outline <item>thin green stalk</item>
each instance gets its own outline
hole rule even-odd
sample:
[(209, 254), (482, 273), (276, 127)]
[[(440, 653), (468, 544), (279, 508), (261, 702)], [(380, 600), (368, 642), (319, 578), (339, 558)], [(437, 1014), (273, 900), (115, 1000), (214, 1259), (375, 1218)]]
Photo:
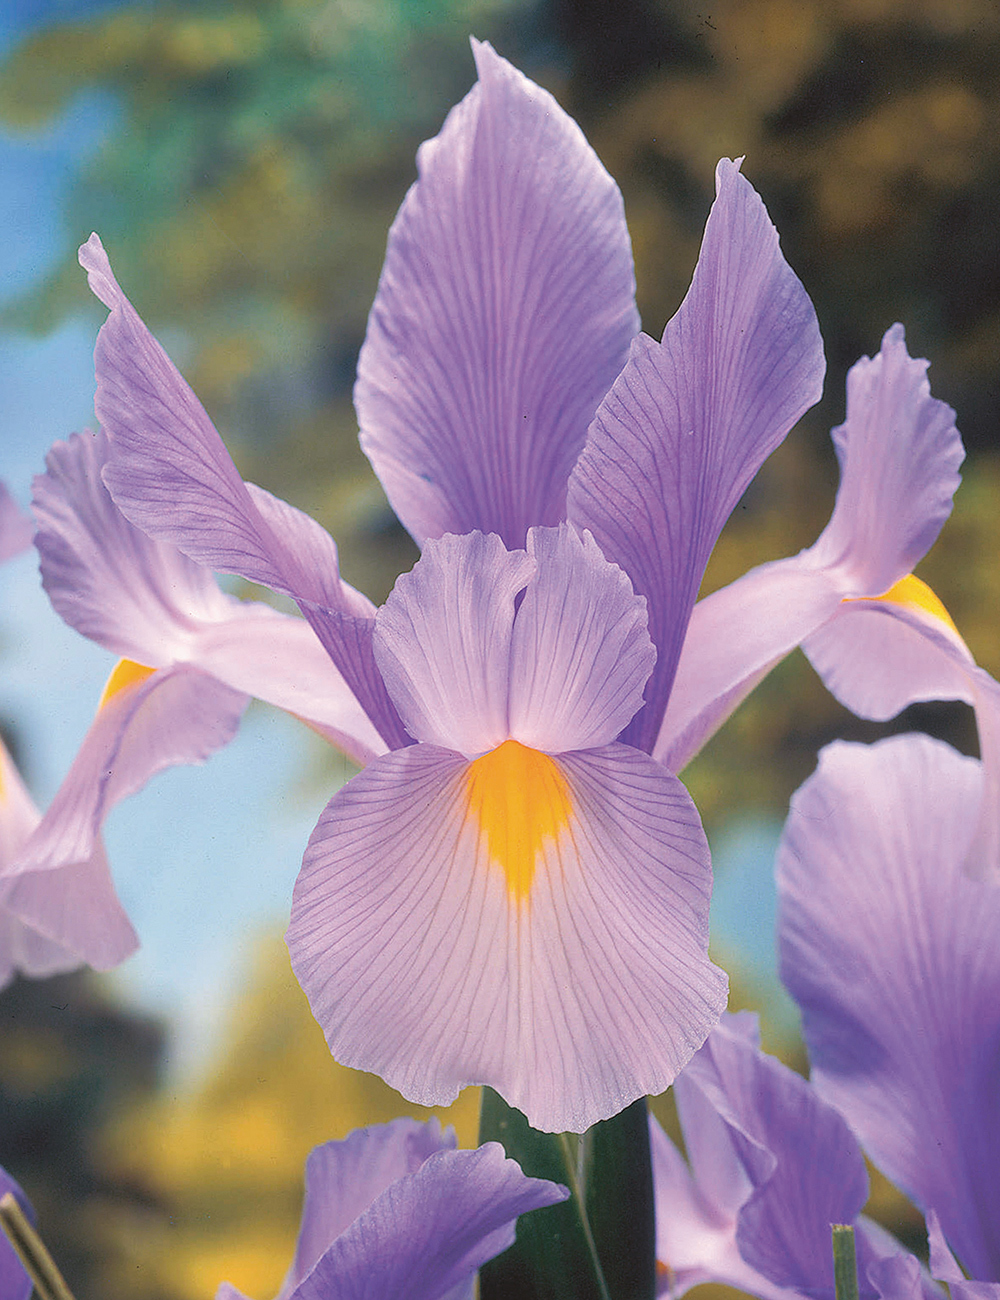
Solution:
[(55, 1263), (41, 1239), (24, 1214), (13, 1193), (7, 1192), (0, 1199), (0, 1225), (29, 1275), (40, 1300), (74, 1300), (72, 1295)]
[(858, 1287), (854, 1230), (851, 1225), (835, 1224), (832, 1227), (832, 1243), (836, 1300), (858, 1300)]

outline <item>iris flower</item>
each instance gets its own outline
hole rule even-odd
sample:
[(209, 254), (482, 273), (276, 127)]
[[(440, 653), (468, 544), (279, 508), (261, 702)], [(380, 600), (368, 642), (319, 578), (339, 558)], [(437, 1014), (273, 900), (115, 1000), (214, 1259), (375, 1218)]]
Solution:
[[(137, 945), (136, 937), (115, 892), (101, 839), (94, 835), (85, 853), (46, 873), (20, 869), (19, 857), (39, 825), (40, 816), (10, 755), (0, 739), (0, 988), (19, 972), (36, 978), (74, 969), (85, 963), (104, 970), (119, 964)], [(33, 531), (30, 518), (23, 514), (0, 483), (0, 560), (10, 559), (29, 547)]]
[(892, 1237), (860, 1214), (868, 1195), (868, 1179), (859, 1142), (843, 1117), (799, 1075), (759, 1049), (756, 1017), (747, 1012), (725, 1016), (673, 1086), (689, 1165), (652, 1116), (650, 1122), (657, 1228), (658, 1294), (676, 1297), (705, 1282), (723, 1283), (766, 1300), (834, 1299), (830, 1224), (845, 1223), (855, 1227), (861, 1297), (883, 1296), (894, 1281), (899, 1257), (910, 1259)]
[(295, 597), (387, 748), (332, 801), (310, 841), (294, 899), (289, 944), (296, 969), (338, 1060), (377, 1072), (415, 1101), (445, 1103), (467, 1082), (490, 1082), (538, 1128), (581, 1129), (670, 1082), (716, 1021), (725, 1001), (725, 977), (706, 959), (710, 863), (695, 809), (676, 779), (650, 759), (706, 559), (726, 518), (760, 463), (819, 394), (824, 361), (814, 313), (759, 199), (733, 162), (723, 161), (692, 288), (659, 342), (635, 333), (634, 286), (621, 198), (574, 123), (544, 94), (484, 45), (475, 48), (480, 80), (418, 157), (420, 175), (396, 219), (360, 365), (356, 396), (364, 444), (395, 508), (425, 551), (379, 613), (340, 581), (334, 542), (308, 517), (242, 482), (205, 412), (122, 294), (96, 236), (80, 252), (94, 291), (111, 310), (97, 342), (97, 412), (111, 449), (103, 480), (130, 522), (210, 568), (235, 572)]
[[(950, 1282), (962, 1278), (956, 1268), (948, 1276), (949, 1247), (971, 1279), (1000, 1295), (1000, 1094), (997, 1087), (997, 1055), (1000, 1048), (1000, 896), (994, 883), (970, 878), (964, 869), (985, 781), (983, 765), (926, 736), (900, 736), (869, 747), (839, 743), (822, 752), (819, 770), (794, 797), (779, 856), (781, 975), (801, 1009), (814, 1086), (846, 1117), (874, 1162), (926, 1213), (932, 1241), (932, 1272)], [(1000, 866), (996, 861), (980, 867), (995, 878)]]
[[(443, 1133), (436, 1119), (424, 1124), (400, 1118), (388, 1124), (355, 1131), (348, 1138), (316, 1147), (307, 1160), (305, 1202), (296, 1253), (278, 1300), (359, 1300), (371, 1296), (392, 1296), (396, 1300), (471, 1300), (477, 1268), (513, 1244), (518, 1215), (566, 1199), (568, 1189), (544, 1180), (526, 1177), (498, 1143), (488, 1143), (476, 1150), (456, 1151), (453, 1129)], [(215, 1300), (244, 1300), (240, 1292), (224, 1282)]]

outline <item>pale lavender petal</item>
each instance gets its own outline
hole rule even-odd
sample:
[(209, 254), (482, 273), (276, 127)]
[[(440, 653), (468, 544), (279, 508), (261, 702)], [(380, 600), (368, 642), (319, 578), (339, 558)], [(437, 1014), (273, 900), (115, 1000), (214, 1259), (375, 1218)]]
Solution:
[(387, 746), (307, 621), (255, 602), (240, 602), (226, 621), (202, 627), (189, 650), (192, 664), (235, 690), (257, 698), (297, 716), (347, 754), (361, 767)]
[(30, 932), (22, 936), (22, 959), (17, 963), (26, 974), (39, 976), (87, 964), (97, 970), (108, 970), (118, 965), (136, 950), (139, 940), (115, 890), (102, 842), (97, 838), (88, 860), (61, 867), (26, 871), (0, 877), (0, 904)]
[(488, 1143), (474, 1151), (442, 1151), (430, 1156), (416, 1171), (392, 1183), (346, 1231), (338, 1237), (292, 1294), (296, 1300), (363, 1300), (391, 1296), (395, 1300), (441, 1300), (472, 1276), (481, 1265), (514, 1243), (516, 1217), (528, 1211), (567, 1199), (567, 1189), (549, 1181), (526, 1177), (498, 1143)]
[(0, 987), (9, 982), (17, 971), (36, 979), (89, 964), (98, 969), (110, 969), (131, 954), (138, 941), (115, 892), (101, 842), (96, 842), (90, 859), (55, 871), (10, 875), (23, 848), (39, 824), (39, 815), (10, 756), (0, 741), (0, 959)]
[(185, 660), (233, 688), (294, 712), (362, 764), (386, 746), (308, 624), (257, 603), (240, 601), (220, 591), (210, 571), (167, 543), (155, 541), (126, 520), (106, 490), (100, 473), (110, 451), (105, 433), (78, 435), (54, 445), (47, 457), (48, 472), (35, 480), (35, 506), (43, 583), (56, 609), (74, 628), (120, 655), (155, 668)]
[(68, 773), (37, 829), (17, 856), (14, 869), (18, 872), (59, 867), (88, 861), (94, 853), (102, 820), (115, 804), (140, 789), (154, 774), (170, 766), (202, 762), (234, 736), (248, 699), (188, 665), (178, 665), (151, 673), (116, 691), (102, 704)]
[[(470, 776), (474, 766), (453, 752), (423, 744), (376, 759), (330, 802), (311, 840), (295, 890), (288, 941), (295, 970), (338, 1061), (378, 1073), (412, 1100), (431, 1105), (451, 1101), (466, 1083), (485, 1082), (496, 1088), (539, 1129), (580, 1131), (642, 1095), (663, 1090), (703, 1040), (725, 1003), (725, 976), (706, 959), (709, 857), (696, 812), (679, 782), (639, 752), (617, 745), (552, 759), (536, 754), (510, 788), (532, 791), (532, 800), (508, 807), (500, 796), (489, 817), (472, 804)], [(527, 865), (516, 848), (497, 848), (487, 832), (508, 819), (538, 844)]]
[(80, 263), (87, 271), (91, 289), (111, 311), (99, 334), (95, 355), (97, 374), (96, 414), (111, 441), (112, 455), (103, 476), (117, 505), (131, 522), (158, 540), (168, 542), (210, 569), (233, 573), (314, 603), (359, 614), (358, 599), (340, 580), (334, 540), (314, 520), (242, 480), (226, 448), (197, 398), (119, 288), (99, 239), (94, 234), (80, 249)]
[[(722, 1212), (706, 1197), (681, 1156), (655, 1120), (650, 1118), (650, 1137), (656, 1211), (657, 1295), (676, 1298), (702, 1283), (720, 1283), (767, 1300), (793, 1300), (797, 1293), (777, 1286), (748, 1266), (741, 1257), (735, 1241), (736, 1218)], [(731, 1152), (731, 1144), (725, 1143), (725, 1150)]]
[(996, 886), (1000, 879), (1000, 685), (985, 671), (977, 667), (969, 675), (976, 715), (982, 768), (982, 794), (975, 832), (970, 843), (964, 867), (967, 874)]
[(418, 153), (419, 179), (407, 196), (390, 234), (387, 256), (361, 355), (355, 394), (363, 445), (399, 517), (419, 542), (450, 532), (498, 532), (509, 548), (524, 547), (528, 526), (559, 523), (565, 514), (566, 483), (598, 404), (625, 362), (630, 341), (639, 328), (631, 253), (620, 192), (575, 124), (551, 97), (483, 44), (472, 42), (480, 81)]
[(47, 472), (35, 478), (33, 506), (38, 527), (36, 543), (39, 552), (43, 584), (56, 611), (78, 631), (118, 655), (158, 667), (189, 655), (193, 637), (203, 624), (228, 618), (239, 603), (221, 593), (210, 571), (170, 545), (155, 541), (128, 522), (113, 502), (100, 476), (109, 454), (107, 436), (103, 434), (73, 434), (68, 441), (55, 443), (46, 457)]
[(11, 496), (5, 484), (0, 481), (0, 563), (7, 561), (28, 548), (32, 542), (33, 527), (31, 518), (23, 512)]
[[(867, 1198), (868, 1180), (859, 1146), (841, 1116), (819, 1098), (806, 1081), (775, 1059), (764, 1055), (723, 1020), (674, 1086), (679, 1097), (688, 1090), (699, 1090), (725, 1123), (728, 1137), (753, 1187), (737, 1218), (736, 1241), (744, 1262), (779, 1286), (800, 1290), (812, 1295), (834, 1295), (830, 1223), (853, 1223)], [(862, 1267), (866, 1264), (867, 1243), (860, 1237), (858, 1244)]]
[[(32, 1282), (5, 1233), (0, 1232), (0, 1295), (5, 1300), (29, 1300), (32, 1294)], [(0, 1196), (10, 1193), (15, 1197), (23, 1211), (33, 1225), (36, 1221), (35, 1212), (19, 1184), (4, 1169), (0, 1168)]]
[(652, 753), (672, 771), (681, 771), (769, 670), (803, 640), (840, 611), (842, 594), (830, 575), (807, 564), (798, 556), (762, 565), (698, 602), (692, 613), (663, 722)]
[(887, 598), (875, 600), (846, 600), (840, 603), (833, 618), (803, 640), (802, 648), (827, 687), (840, 702), (860, 716), (882, 721), (892, 717), (914, 701), (944, 699), (974, 700), (969, 676), (975, 669), (971, 654), (953, 627), (926, 610)]
[(374, 643), (375, 658), (389, 692), (411, 736), (473, 756), (491, 749), (510, 735), (508, 719), (508, 674), (515, 599), (536, 568), (523, 551), (508, 552), (498, 536), (475, 533), (460, 537), (449, 535), (429, 542), (411, 573), (402, 575), (377, 616)]
[(822, 345), (813, 308), (804, 289), (780, 254), (777, 234), (759, 198), (733, 162), (721, 160), (717, 172), (717, 197), (709, 217), (699, 260), (689, 293), (658, 344), (643, 334), (635, 342), (628, 362), (598, 411), (570, 482), (568, 506), (570, 520), (591, 530), (607, 558), (621, 565), (649, 604), (649, 628), (659, 657), (646, 694), (647, 704), (622, 738), (650, 751), (657, 738), (689, 618), (706, 563), (719, 531), (758, 467), (820, 395), (824, 368)]
[(324, 648), (343, 675), (344, 680), (385, 743), (379, 748), (401, 748), (413, 743), (388, 692), (375, 658), (374, 647), (375, 618), (357, 616), (299, 601), (300, 607)]
[(656, 658), (647, 630), (645, 601), (634, 594), (628, 576), (606, 561), (589, 533), (580, 537), (570, 525), (556, 529), (534, 528), (528, 533), (528, 553), (537, 566), (515, 618), (510, 659), (509, 734), (523, 744), (553, 752), (597, 747), (615, 740), (643, 702), (643, 690)]
[(948, 1246), (943, 1234), (938, 1214), (932, 1206), (926, 1212), (929, 1252), (930, 1273), (940, 1281), (947, 1283), (949, 1293), (954, 1300), (998, 1300), (1000, 1296), (1000, 1284), (995, 1281), (967, 1281), (961, 1268)]
[(306, 1195), (294, 1260), (280, 1295), (287, 1296), (311, 1270), (329, 1247), (394, 1181), (415, 1173), (429, 1156), (441, 1150), (454, 1150), (456, 1142), (453, 1128), (443, 1132), (436, 1117), (425, 1123), (403, 1117), (386, 1124), (353, 1131), (347, 1138), (317, 1146), (306, 1161)]
[(836, 743), (822, 752), (818, 772), (795, 794), (778, 857), (782, 977), (800, 1006), (816, 1084), (848, 1119), (879, 1167), (920, 1205), (937, 1207), (949, 1241), (973, 1277), (1000, 1278), (1000, 1184), (1000, 1101), (996, 1089), (995, 1064), (1000, 1041), (1000, 890), (968, 878), (961, 870), (983, 791), (980, 764), (925, 736), (902, 736), (869, 747)]
[(832, 518), (811, 552), (819, 565), (844, 568), (853, 583), (852, 595), (880, 595), (913, 569), (931, 547), (952, 508), (952, 497), (959, 484), (964, 451), (951, 408), (930, 396), (926, 360), (912, 359), (907, 353), (903, 326), (897, 323), (886, 332), (876, 358), (862, 357), (847, 375), (847, 421), (832, 431), (842, 476)]

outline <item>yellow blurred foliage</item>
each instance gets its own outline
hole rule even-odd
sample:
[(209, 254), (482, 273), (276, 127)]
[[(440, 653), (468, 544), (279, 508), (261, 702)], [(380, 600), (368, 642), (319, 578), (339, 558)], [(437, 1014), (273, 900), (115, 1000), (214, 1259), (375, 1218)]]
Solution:
[(476, 1145), (479, 1101), (478, 1089), (466, 1089), (453, 1106), (434, 1110), (410, 1105), (377, 1077), (336, 1065), (290, 968), (282, 941), (268, 938), (253, 951), (253, 968), (210, 1077), (191, 1089), (168, 1092), (135, 1113), (117, 1119), (104, 1136), (102, 1157), (116, 1175), (142, 1186), (169, 1213), (168, 1227), (161, 1216), (134, 1216), (118, 1223), (118, 1272), (108, 1283), (113, 1292), (135, 1296), (135, 1276), (141, 1272), (144, 1293), (186, 1300), (205, 1300), (224, 1278), (257, 1300), (275, 1295), (292, 1257), (300, 1214), (305, 1158), (314, 1145), (345, 1136), (355, 1128), (410, 1114), (421, 1120), (437, 1113), (443, 1124), (454, 1124), (460, 1145)]

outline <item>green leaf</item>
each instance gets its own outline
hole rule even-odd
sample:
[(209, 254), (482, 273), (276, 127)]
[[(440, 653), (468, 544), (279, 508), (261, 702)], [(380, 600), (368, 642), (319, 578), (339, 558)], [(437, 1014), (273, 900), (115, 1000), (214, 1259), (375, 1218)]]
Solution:
[(562, 1183), (571, 1189), (568, 1201), (523, 1215), (518, 1222), (516, 1244), (480, 1270), (480, 1300), (625, 1300), (651, 1300), (655, 1292), (655, 1231), (652, 1182), (645, 1099), (635, 1103), (619, 1115), (595, 1126), (584, 1135), (541, 1133), (531, 1128), (520, 1112), (508, 1106), (493, 1090), (484, 1088), (479, 1141), (499, 1141), (526, 1174)]

